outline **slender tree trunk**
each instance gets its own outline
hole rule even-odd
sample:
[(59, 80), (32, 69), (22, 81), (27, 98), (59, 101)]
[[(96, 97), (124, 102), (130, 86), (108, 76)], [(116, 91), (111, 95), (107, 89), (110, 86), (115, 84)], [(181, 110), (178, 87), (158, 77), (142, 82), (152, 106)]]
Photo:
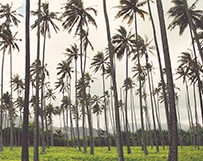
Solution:
[(26, 15), (25, 30), (25, 34), (26, 46), (25, 44), (26, 49), (26, 53), (25, 58), (26, 56), (26, 61), (25, 68), (26, 66), (25, 73), (25, 89), (24, 102), (23, 119), (23, 127), (22, 140), (23, 138), (22, 145), (22, 152), (21, 161), (29, 161), (29, 157), (28, 142), (28, 131), (29, 113), (29, 103), (30, 79), (30, 0), (26, 0)]
[[(127, 152), (129, 154), (131, 154), (130, 141), (129, 133), (128, 122), (128, 85), (126, 82), (125, 91), (125, 116), (126, 130), (126, 138)], [(128, 78), (128, 50), (126, 50), (126, 81)]]
[[(0, 151), (3, 151), (3, 126), (2, 128), (3, 124), (3, 103), (1, 99), (0, 116)], [(2, 99), (3, 93), (3, 80), (4, 76), (3, 78), (4, 72), (4, 66), (5, 52), (5, 48), (3, 51), (2, 61), (1, 74), (1, 97)]]
[(106, 99), (107, 96), (105, 94), (105, 87), (104, 72), (104, 64), (102, 68), (103, 69), (102, 74), (103, 72), (102, 77), (103, 87), (104, 101), (104, 110), (105, 124), (107, 137), (107, 141), (108, 151), (112, 150), (111, 149), (110, 146), (109, 133), (108, 126), (107, 111), (107, 102), (106, 104), (107, 98)]
[(149, 69), (147, 69), (148, 81), (149, 88), (150, 94), (150, 99), (152, 111), (153, 124), (154, 128), (154, 133), (156, 148), (156, 153), (160, 152), (159, 151), (158, 143), (157, 138), (156, 129), (155, 114), (154, 106), (153, 102), (152, 93), (152, 87), (151, 82), (150, 75), (149, 71), (150, 73)]
[(169, 101), (170, 116), (169, 129), (170, 140), (169, 143), (169, 152), (168, 159), (169, 161), (174, 160), (178, 160), (178, 151), (177, 144), (178, 140), (177, 135), (178, 137), (177, 128), (177, 118), (175, 101), (174, 90), (174, 86), (172, 74), (171, 64), (170, 60), (170, 56), (167, 38), (165, 23), (163, 11), (162, 2), (161, 0), (156, 0), (160, 26), (162, 42), (165, 63), (166, 69), (167, 82), (167, 86)]
[[(142, 83), (140, 78), (141, 76), (141, 65), (140, 60), (139, 49), (137, 49), (138, 61), (138, 66), (139, 70), (138, 68), (139, 73), (138, 78), (139, 76), (139, 95), (140, 111), (141, 122), (142, 136), (142, 142), (143, 150), (145, 155), (148, 155), (148, 153), (146, 145), (146, 137), (144, 133), (144, 125), (143, 110), (142, 95)], [(137, 26), (137, 22), (136, 13), (134, 14), (135, 20), (135, 26), (136, 40), (136, 44), (138, 48), (138, 35)]]
[[(39, 113), (39, 78), (40, 72), (39, 68), (40, 64), (40, 22), (38, 22), (37, 31), (37, 64), (36, 69), (37, 67), (36, 72), (36, 106), (34, 111), (35, 113), (34, 120), (35, 118), (34, 127), (34, 161), (39, 161), (39, 155), (38, 151), (39, 141), (39, 117), (38, 119)], [(39, 0), (38, 3), (38, 19), (39, 19), (41, 15), (40, 16), (41, 6), (41, 0)]]
[(113, 55), (113, 48), (111, 42), (111, 38), (109, 22), (107, 11), (106, 4), (106, 0), (103, 0), (103, 6), (104, 14), (106, 25), (107, 35), (108, 45), (110, 60), (111, 71), (111, 75), (113, 83), (114, 98), (115, 110), (116, 129), (117, 135), (117, 147), (118, 157), (118, 161), (124, 161), (123, 150), (121, 134), (120, 123), (119, 111), (118, 100), (117, 87), (116, 80), (116, 76), (114, 66)]
[(154, 21), (151, 10), (150, 2), (149, 1), (151, 0), (147, 0), (148, 8), (150, 16), (150, 20), (152, 21), (150, 21), (152, 26), (153, 34), (155, 44), (157, 53), (159, 65), (160, 76), (162, 84), (161, 82), (161, 84), (164, 98), (164, 103), (166, 116), (168, 131), (169, 129), (169, 110), (168, 103), (167, 94), (165, 88), (166, 90), (166, 85), (164, 80), (164, 76), (161, 60), (160, 52), (156, 34), (156, 30)]
[(200, 147), (199, 148), (200, 144), (201, 146), (200, 141), (199, 126), (198, 117), (197, 108), (196, 93), (195, 88), (195, 84), (193, 84), (193, 91), (194, 101), (195, 115), (195, 127), (196, 139), (196, 143), (199, 151)]
[(9, 112), (10, 110), (9, 114), (10, 112), (10, 150), (13, 150), (14, 142), (14, 116), (13, 101), (13, 96), (12, 92), (13, 94), (12, 83), (12, 52), (11, 45), (9, 45), (10, 62), (10, 88), (11, 92), (10, 90), (11, 98), (11, 102)]

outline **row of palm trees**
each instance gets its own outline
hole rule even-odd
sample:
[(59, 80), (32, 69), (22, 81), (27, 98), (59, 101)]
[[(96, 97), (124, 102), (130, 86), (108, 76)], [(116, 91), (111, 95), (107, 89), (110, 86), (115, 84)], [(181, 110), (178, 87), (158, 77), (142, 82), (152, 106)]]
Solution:
[[(41, 117), (41, 130), (42, 153), (46, 153), (47, 136), (46, 133), (49, 124), (52, 132), (52, 126), (53, 120), (52, 115), (58, 113), (60, 117), (62, 111), (64, 128), (67, 138), (69, 137), (67, 129), (69, 121), (72, 130), (70, 131), (72, 138), (77, 140), (78, 149), (81, 150), (81, 145), (79, 137), (79, 123), (81, 118), (84, 129), (87, 120), (90, 138), (90, 154), (94, 154), (92, 113), (97, 114), (97, 126), (100, 130), (100, 125), (99, 116), (103, 115), (104, 117), (106, 136), (106, 142), (109, 143), (109, 121), (111, 122), (114, 133), (117, 137), (117, 144), (119, 160), (124, 160), (122, 148), (121, 124), (123, 123), (126, 134), (125, 140), (127, 144), (127, 152), (131, 153), (129, 141), (131, 131), (137, 130), (136, 110), (135, 110), (133, 89), (135, 84), (139, 86), (135, 94), (139, 96), (139, 101), (142, 135), (137, 137), (140, 143), (143, 147), (144, 154), (148, 155), (146, 141), (144, 132), (145, 128), (150, 131), (151, 126), (148, 99), (150, 100), (152, 118), (154, 129), (158, 128), (162, 137), (161, 121), (157, 101), (155, 100), (160, 99), (164, 104), (170, 140), (169, 160), (177, 160), (177, 121), (180, 125), (181, 121), (177, 115), (178, 106), (174, 88), (173, 77), (171, 69), (170, 54), (167, 39), (165, 23), (163, 13), (162, 2), (159, 0), (156, 1), (158, 11), (165, 65), (161, 64), (161, 56), (152, 13), (150, 0), (143, 1), (133, 0), (120, 0), (120, 5), (115, 7), (119, 9), (116, 18), (123, 18), (130, 26), (134, 22), (135, 32), (127, 31), (124, 26), (119, 26), (115, 35), (111, 36), (111, 34), (106, 7), (106, 1), (103, 0), (104, 15), (106, 24), (108, 47), (104, 51), (100, 51), (92, 58), (91, 67), (95, 73), (101, 70), (102, 82), (102, 96), (92, 95), (90, 90), (92, 79), (86, 68), (87, 56), (87, 47), (93, 47), (88, 37), (90, 30), (89, 24), (97, 27), (96, 21), (91, 14), (97, 15), (97, 11), (91, 7), (85, 8), (82, 0), (70, 0), (62, 6), (64, 11), (59, 19), (58, 12), (49, 12), (49, 2), (41, 3), (39, 0), (39, 7), (37, 11), (31, 11), (31, 14), (38, 17), (31, 28), (37, 28), (38, 41), (37, 60), (30, 66), (28, 63), (27, 70), (31, 73), (26, 75), (27, 87), (22, 86), (23, 82), (17, 75), (12, 78), (12, 53), (13, 49), (19, 50), (17, 43), (20, 39), (16, 39), (17, 33), (13, 35), (11, 27), (18, 25), (19, 21), (17, 17), (22, 16), (15, 11), (10, 12), (13, 5), (1, 5), (1, 19), (5, 20), (1, 25), (0, 29), (1, 37), (1, 48), (3, 52), (1, 82), (1, 111), (0, 146), (2, 151), (2, 129), (4, 108), (6, 107), (3, 97), (7, 95), (9, 102), (7, 102), (10, 120), (11, 137), (11, 150), (13, 147), (13, 130), (14, 126), (13, 89), (17, 91), (18, 99), (16, 100), (23, 102), (22, 96), (20, 97), (22, 90), (29, 91), (29, 81), (31, 84), (34, 97), (31, 98), (34, 112), (35, 129), (34, 144), (35, 151), (34, 160), (38, 160), (39, 116)], [(202, 10), (195, 10), (196, 0), (189, 8), (185, 0), (175, 0), (171, 2), (175, 5), (168, 11), (169, 17), (174, 18), (168, 28), (172, 29), (179, 25), (181, 35), (187, 26), (189, 26), (192, 40), (194, 56), (187, 52), (182, 53), (179, 60), (180, 64), (177, 69), (177, 73), (182, 77), (188, 91), (188, 86), (187, 81), (191, 81), (194, 87), (194, 95), (197, 87), (199, 94), (200, 108), (203, 112), (202, 100), (201, 63), (198, 62), (198, 52), (201, 59), (202, 51)], [(54, 29), (56, 33), (60, 30), (55, 21), (62, 21), (62, 27), (70, 33), (74, 30), (75, 36), (79, 38), (79, 46), (75, 43), (65, 50), (66, 60), (62, 60), (57, 67), (57, 79), (55, 89), (58, 89), (62, 95), (62, 101), (61, 106), (54, 106), (51, 99), (55, 100), (54, 92), (51, 88), (47, 88), (46, 80), (49, 73), (46, 67), (45, 59), (46, 51), (46, 39), (51, 37), (50, 26)], [(143, 19), (149, 13), (154, 36), (155, 48), (151, 43), (153, 42), (144, 39), (138, 33), (138, 27), (137, 14)], [(121, 94), (119, 102), (118, 95), (116, 77), (116, 64), (115, 57), (121, 60), (125, 54), (126, 61), (126, 74), (123, 87), (125, 92), (123, 97)], [(10, 62), (11, 92), (4, 94), (3, 87), (4, 56), (7, 48), (10, 54)], [(156, 88), (154, 87), (153, 74), (153, 67), (150, 61), (150, 53), (156, 49), (160, 71), (160, 85)], [(193, 122), (189, 94), (187, 90), (187, 107), (189, 124), (193, 125)], [(133, 78), (129, 77), (129, 60), (131, 56), (134, 63), (132, 70), (134, 74)], [(111, 77), (110, 83), (112, 87), (108, 93), (104, 76)], [(83, 130), (83, 142), (84, 152), (87, 153), (87, 146), (85, 130)], [(40, 61), (40, 35), (43, 35), (43, 47), (42, 58)], [(74, 96), (71, 95), (72, 83), (72, 72), (75, 73), (74, 92)], [(196, 102), (195, 109), (195, 124), (199, 124), (197, 109), (198, 104)], [(73, 121), (75, 121), (77, 137), (74, 136), (73, 125)], [(28, 110), (24, 112), (24, 118), (29, 115)], [(148, 5), (148, 12), (143, 9), (144, 5)], [(129, 121), (131, 116), (131, 122), (136, 123), (130, 127)], [(155, 138), (156, 151), (159, 151), (157, 142)], [(78, 65), (80, 68), (80, 79), (78, 76)], [(51, 145), (53, 145), (53, 132), (51, 138)], [(29, 107), (25, 102), (24, 110)], [(49, 99), (49, 103), (47, 105), (45, 97)], [(29, 119), (25, 119), (23, 124), (25, 124)], [(73, 71), (73, 59), (75, 71)], [(130, 89), (130, 101), (128, 94)], [(110, 150), (110, 144), (108, 144), (108, 150)], [(30, 94), (25, 94), (26, 98)], [(28, 102), (29, 98), (24, 99)], [(27, 40), (29, 43), (29, 36)]]

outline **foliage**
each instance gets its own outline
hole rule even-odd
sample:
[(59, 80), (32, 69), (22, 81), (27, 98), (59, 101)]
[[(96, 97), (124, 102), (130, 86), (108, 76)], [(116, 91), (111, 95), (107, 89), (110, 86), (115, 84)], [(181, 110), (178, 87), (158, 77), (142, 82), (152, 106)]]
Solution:
[[(70, 161), (78, 161), (76, 160), (85, 161), (85, 160), (92, 161), (104, 161), (102, 160), (111, 161), (116, 161), (117, 159), (117, 152), (115, 147), (113, 147), (111, 151), (108, 151), (106, 147), (96, 147), (95, 150), (95, 155), (93, 156), (88, 154), (84, 154), (76, 149), (77, 148), (57, 147), (49, 147), (51, 148), (47, 149), (47, 153), (43, 154), (39, 153), (39, 159), (45, 161), (67, 161), (67, 159)], [(126, 161), (136, 161), (140, 160), (147, 161), (162, 161), (167, 160), (168, 150), (168, 146), (164, 151), (164, 149), (160, 147), (160, 151), (159, 153), (155, 153), (155, 148), (151, 149), (151, 148), (147, 149), (149, 150), (149, 154), (148, 156), (144, 156), (143, 151), (142, 153), (141, 147), (132, 147), (132, 154), (128, 155), (126, 150), (128, 149), (124, 148), (124, 156)], [(189, 146), (185, 146), (182, 148), (179, 147), (179, 152), (178, 156), (180, 161), (189, 160), (187, 161), (193, 160), (198, 161), (202, 160), (203, 156), (203, 154), (201, 151)], [(5, 161), (19, 161), (21, 157), (21, 148), (19, 147), (15, 147), (13, 151), (10, 151), (9, 147), (5, 147), (5, 150), (2, 152), (0, 152), (0, 160)], [(33, 158), (33, 147), (29, 147), (29, 156), (30, 160), (34, 159)], [(89, 147), (88, 150), (89, 152)]]

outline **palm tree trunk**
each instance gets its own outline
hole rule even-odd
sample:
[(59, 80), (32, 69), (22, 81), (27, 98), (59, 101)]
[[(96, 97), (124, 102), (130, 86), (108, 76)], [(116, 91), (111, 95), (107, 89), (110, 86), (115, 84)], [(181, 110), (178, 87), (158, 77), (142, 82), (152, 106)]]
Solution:
[(150, 99), (152, 111), (152, 116), (154, 129), (154, 133), (156, 148), (156, 153), (160, 152), (159, 151), (158, 143), (157, 139), (156, 128), (155, 116), (154, 103), (153, 105), (152, 91), (151, 79), (150, 78), (149, 69), (147, 69), (148, 81), (149, 88), (150, 94)]
[(14, 118), (14, 112), (13, 105), (12, 101), (13, 103), (13, 96), (12, 92), (13, 94), (12, 83), (12, 52), (11, 45), (9, 45), (10, 62), (10, 88), (11, 92), (10, 90), (11, 95), (11, 99), (10, 112), (10, 150), (13, 150), (14, 142), (14, 120), (13, 116)]
[(167, 84), (168, 89), (167, 87), (169, 98), (169, 107), (170, 111), (169, 132), (170, 137), (169, 146), (169, 151), (168, 160), (178, 160), (178, 153), (177, 142), (178, 142), (177, 135), (178, 137), (177, 128), (177, 118), (175, 101), (174, 90), (174, 86), (172, 74), (171, 64), (170, 60), (170, 56), (167, 38), (165, 23), (163, 11), (162, 2), (161, 0), (156, 0), (160, 26), (162, 42), (163, 49), (164, 55), (165, 64), (166, 68)]
[(107, 100), (105, 93), (105, 87), (104, 72), (104, 64), (102, 68), (103, 68), (102, 74), (103, 72), (102, 77), (103, 87), (104, 101), (104, 110), (105, 124), (107, 137), (107, 141), (108, 151), (112, 150), (110, 148), (110, 146), (109, 133), (108, 126), (107, 111), (107, 105), (106, 100), (107, 102), (106, 98)]
[[(128, 86), (127, 88), (128, 84), (126, 82), (125, 91), (125, 117), (126, 121), (125, 119), (126, 127), (126, 138), (127, 152), (129, 154), (131, 154), (130, 143), (129, 135), (128, 122)], [(128, 77), (128, 54), (129, 54), (127, 49), (126, 52), (126, 81)]]
[[(37, 31), (37, 58), (36, 75), (36, 102), (35, 113), (34, 120), (35, 118), (34, 133), (34, 161), (39, 161), (39, 155), (38, 151), (39, 141), (39, 122), (38, 118), (39, 114), (39, 76), (40, 72), (39, 68), (40, 58), (40, 22), (38, 22)], [(39, 19), (41, 15), (40, 16), (41, 6), (41, 0), (39, 0), (38, 3), (38, 19)]]
[(195, 114), (195, 127), (196, 139), (196, 143), (199, 151), (200, 147), (199, 148), (200, 145), (200, 139), (199, 128), (198, 117), (197, 108), (196, 93), (195, 88), (195, 84), (193, 84), (193, 92), (194, 100)]
[[(141, 68), (140, 60), (139, 49), (137, 51), (138, 58), (137, 56), (138, 60), (138, 65), (139, 77), (138, 75), (139, 79), (139, 95), (140, 111), (141, 122), (142, 136), (142, 144), (145, 156), (146, 155), (148, 155), (148, 152), (146, 146), (146, 141), (144, 131), (144, 125), (143, 110), (142, 95), (142, 83), (140, 78), (141, 74), (140, 70), (141, 71), (140, 67)], [(137, 48), (138, 46), (138, 37), (137, 26), (137, 22), (136, 13), (134, 14), (135, 20), (135, 28), (136, 38)]]
[(79, 124), (79, 120), (78, 116), (79, 118), (78, 113), (78, 98), (76, 84), (77, 86), (77, 58), (75, 58), (75, 98), (76, 112), (77, 112), (76, 115), (76, 123), (77, 137), (78, 146), (78, 150), (81, 151), (81, 146), (80, 137)]
[(169, 114), (168, 101), (166, 92), (165, 88), (166, 90), (166, 83), (165, 85), (163, 70), (161, 60), (160, 52), (156, 34), (156, 30), (154, 21), (151, 10), (150, 2), (149, 1), (151, 0), (147, 0), (148, 8), (150, 16), (150, 20), (152, 27), (154, 40), (156, 48), (158, 58), (160, 75), (163, 94), (164, 98), (164, 103), (166, 116), (168, 131), (169, 129)]
[(111, 42), (111, 38), (109, 22), (107, 11), (106, 4), (106, 0), (103, 0), (103, 6), (104, 14), (106, 25), (107, 35), (108, 45), (110, 60), (111, 71), (111, 75), (113, 83), (114, 98), (115, 110), (116, 129), (117, 135), (117, 145), (118, 157), (118, 161), (124, 161), (123, 150), (121, 134), (120, 123), (119, 111), (118, 108), (119, 108), (118, 103), (118, 96), (117, 91), (116, 76), (114, 67), (113, 56), (113, 50)]
[[(3, 103), (1, 99), (0, 116), (0, 151), (3, 151), (3, 126), (2, 128), (3, 124)], [(4, 76), (3, 78), (4, 72), (4, 64), (5, 54), (5, 50), (3, 50), (2, 62), (1, 73), (1, 97), (2, 99), (3, 93), (3, 80)]]

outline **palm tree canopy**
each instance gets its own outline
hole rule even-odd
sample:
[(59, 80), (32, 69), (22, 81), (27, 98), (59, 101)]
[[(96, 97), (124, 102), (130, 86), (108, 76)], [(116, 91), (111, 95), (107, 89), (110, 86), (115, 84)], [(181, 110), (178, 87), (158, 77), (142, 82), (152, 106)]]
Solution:
[[(168, 12), (169, 18), (173, 18), (172, 22), (169, 24), (168, 29), (172, 30), (176, 27), (179, 27), (179, 35), (182, 35), (186, 28), (189, 24), (189, 21), (186, 12), (184, 2), (183, 0), (172, 0), (172, 2), (174, 5), (174, 6), (170, 8)], [(188, 9), (194, 24), (202, 24), (200, 17), (202, 16), (203, 12), (203, 11), (199, 10), (194, 10), (197, 2), (199, 2), (196, 0)]]
[(68, 32), (71, 32), (73, 28), (77, 24), (76, 30), (75, 34), (78, 34), (81, 27), (81, 26), (85, 26), (88, 30), (88, 23), (92, 24), (93, 26), (97, 27), (97, 25), (95, 19), (87, 12), (93, 12), (96, 16), (98, 11), (91, 7), (84, 8), (84, 5), (82, 0), (68, 0), (68, 2), (63, 5), (65, 6), (61, 9), (64, 9), (64, 11), (61, 17), (61, 18), (65, 19), (63, 23), (62, 24), (63, 28), (68, 30)]
[(71, 72), (74, 72), (72, 70), (71, 61), (70, 61), (66, 60), (68, 61), (63, 61), (60, 63), (58, 63), (57, 71), (58, 69), (59, 71), (58, 70), (57, 75), (61, 75), (61, 78), (64, 78), (68, 75), (69, 78), (71, 78)]
[(18, 27), (18, 23), (20, 23), (20, 21), (17, 17), (17, 16), (24, 17), (20, 14), (16, 12), (18, 11), (15, 10), (12, 10), (13, 4), (12, 2), (11, 5), (7, 4), (4, 5), (0, 3), (0, 19), (5, 18), (5, 23), (10, 25), (10, 24), (14, 23), (13, 24)]
[(69, 47), (71, 48), (66, 48), (65, 51), (64, 55), (65, 54), (67, 57), (68, 55), (68, 62), (69, 60), (72, 61), (72, 59), (78, 60), (77, 59), (79, 55), (79, 50), (78, 46), (74, 43), (74, 44)]
[[(49, 9), (49, 4), (48, 2), (44, 2), (43, 4), (42, 2), (42, 9), (40, 13), (40, 19), (35, 20), (34, 24), (31, 27), (32, 29), (37, 27), (37, 26), (39, 22), (41, 23), (40, 30), (41, 34), (44, 35), (46, 31), (48, 34), (49, 39), (51, 36), (50, 27), (50, 23), (56, 33), (60, 30), (59, 29), (58, 26), (54, 23), (54, 19), (55, 20), (59, 21), (59, 18), (57, 16), (58, 12), (50, 12)], [(31, 11), (31, 14), (35, 16), (39, 15), (38, 14), (38, 11)]]
[(116, 17), (117, 18), (123, 17), (123, 20), (128, 20), (128, 22), (126, 23), (130, 24), (132, 23), (134, 18), (134, 14), (137, 13), (141, 18), (145, 19), (145, 14), (149, 14), (147, 12), (139, 8), (145, 5), (147, 1), (143, 1), (139, 2), (139, 0), (120, 0), (120, 5), (115, 7), (119, 9), (120, 9), (117, 14)]
[(129, 52), (126, 54), (130, 54), (130, 50), (131, 51), (133, 50), (133, 46), (135, 43), (135, 35), (130, 32), (128, 33), (126, 29), (124, 28), (126, 27), (120, 26), (117, 30), (118, 33), (113, 36), (112, 38), (112, 42), (115, 46), (115, 53), (117, 53), (117, 57), (118, 59), (122, 59), (122, 58), (126, 51)]
[[(106, 62), (107, 58), (108, 57), (105, 57), (103, 52), (99, 51), (101, 52), (99, 52), (95, 55), (94, 56), (92, 60), (91, 67), (92, 69), (94, 66), (94, 70), (93, 70), (95, 73), (100, 70), (103, 70), (101, 71), (105, 72), (105, 65), (107, 65), (110, 63)], [(103, 72), (102, 74), (104, 74)]]

